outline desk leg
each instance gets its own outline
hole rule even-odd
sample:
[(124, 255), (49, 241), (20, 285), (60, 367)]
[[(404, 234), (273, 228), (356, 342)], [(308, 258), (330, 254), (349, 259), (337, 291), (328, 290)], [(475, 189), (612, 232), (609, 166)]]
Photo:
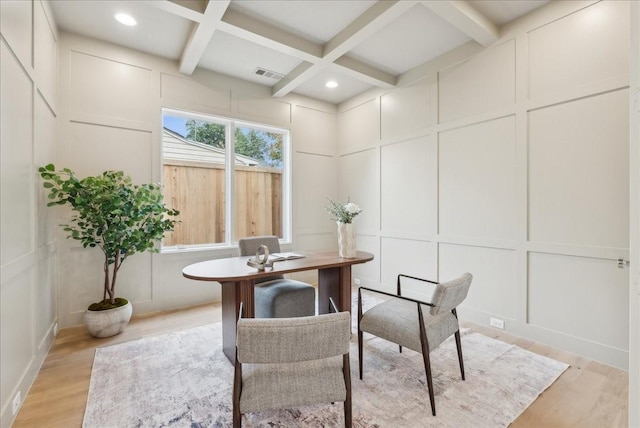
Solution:
[(329, 296), (333, 299), (340, 311), (347, 311), (351, 312), (351, 265), (321, 269), (318, 272), (318, 314), (324, 314), (329, 312)]
[(243, 317), (248, 318), (253, 318), (255, 313), (254, 310), (254, 283), (251, 279), (246, 281), (230, 282), (222, 282), (222, 326), (223, 352), (233, 365), (235, 361), (236, 331), (236, 324), (239, 313), (240, 302), (244, 302), (244, 310)]

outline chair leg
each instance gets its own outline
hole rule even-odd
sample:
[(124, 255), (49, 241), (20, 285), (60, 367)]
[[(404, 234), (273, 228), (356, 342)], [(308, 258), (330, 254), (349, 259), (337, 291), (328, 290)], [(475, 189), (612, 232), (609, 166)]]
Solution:
[(402, 347), (403, 346), (399, 345), (399, 353), (402, 353)]
[(359, 377), (361, 381), (363, 377), (363, 333), (360, 327), (360, 323), (363, 315), (362, 308), (362, 295), (361, 290), (362, 289), (358, 288), (358, 309), (357, 316), (358, 324), (357, 322), (358, 336), (358, 354), (359, 358), (358, 362), (359, 368)]
[(242, 423), (241, 422), (240, 401), (240, 397), (242, 388), (242, 366), (240, 362), (238, 362), (237, 349), (236, 347), (235, 357), (234, 372), (234, 380), (232, 396), (232, 404), (233, 424), (233, 428), (241, 428)]
[(343, 357), (343, 375), (345, 380), (346, 392), (346, 398), (344, 402), (344, 410), (345, 428), (351, 428), (352, 424), (352, 393), (350, 373), (350, 363), (349, 354), (345, 354)]
[(465, 375), (464, 368), (462, 351), (460, 333), (458, 329), (455, 334), (455, 338), (457, 349), (459, 363), (461, 374), (462, 380), (465, 380)]
[(421, 346), (427, 381), (428, 388), (429, 392), (430, 403), (432, 411), (432, 415), (435, 416), (436, 415), (434, 394), (432, 376), (430, 364), (429, 348), (428, 341), (426, 334), (423, 315), (421, 306), (418, 303), (418, 315), (420, 331)]
[(358, 359), (359, 369), (359, 377), (361, 381), (363, 378), (363, 332), (360, 330), (358, 330), (358, 353), (359, 361)]
[(430, 363), (430, 359), (428, 350), (425, 350), (423, 346), (423, 357), (425, 369), (427, 380), (430, 403), (432, 411), (432, 415), (436, 417), (435, 402), (432, 377)]

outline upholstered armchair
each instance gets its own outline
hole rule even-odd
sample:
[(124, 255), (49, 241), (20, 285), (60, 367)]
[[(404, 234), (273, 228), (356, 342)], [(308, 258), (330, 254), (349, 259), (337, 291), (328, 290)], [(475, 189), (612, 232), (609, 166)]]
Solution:
[[(256, 280), (255, 295), (255, 318), (278, 318), (308, 316), (315, 315), (315, 288), (309, 284), (299, 281), (288, 279), (281, 275), (275, 275)], [(257, 236), (239, 239), (239, 248), (240, 256), (246, 256), (255, 255), (260, 245), (266, 245), (271, 253), (277, 253), (281, 251), (277, 236)]]
[(233, 394), (233, 428), (240, 428), (242, 414), (274, 409), (343, 401), (345, 426), (351, 427), (351, 387), (349, 353), (351, 316), (348, 311), (308, 317), (270, 319), (242, 318), (242, 304), (237, 325), (237, 339)]
[[(440, 283), (401, 274), (397, 276), (397, 294), (388, 293), (361, 286), (358, 292), (358, 337), (359, 359), (359, 377), (363, 379), (363, 333), (366, 332), (400, 345), (400, 353), (403, 347), (422, 353), (426, 374), (432, 414), (436, 415), (435, 403), (429, 353), (437, 347), (449, 337), (455, 335), (459, 363), (462, 379), (465, 380), (462, 351), (456, 307), (466, 298), (472, 279), (472, 274), (466, 273), (460, 277), (451, 281)], [(436, 284), (430, 303), (408, 297), (402, 296), (401, 281), (402, 277), (428, 283)], [(363, 313), (362, 290), (366, 290), (392, 297)]]

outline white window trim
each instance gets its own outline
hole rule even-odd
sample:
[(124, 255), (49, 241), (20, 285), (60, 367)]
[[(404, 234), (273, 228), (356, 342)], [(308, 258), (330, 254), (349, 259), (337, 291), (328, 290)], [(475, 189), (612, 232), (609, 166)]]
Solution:
[[(238, 241), (232, 238), (235, 230), (235, 198), (234, 194), (235, 182), (235, 168), (229, 168), (228, 165), (235, 165), (235, 142), (233, 137), (237, 127), (245, 127), (266, 132), (283, 134), (283, 177), (282, 236), (278, 241), (287, 248), (292, 242), (292, 182), (291, 129), (226, 117), (162, 107), (161, 111), (160, 148), (163, 148), (162, 136), (163, 126), (163, 116), (170, 116), (199, 120), (224, 125), (226, 129), (225, 142), (225, 198), (230, 203), (225, 203), (225, 215), (226, 219), (225, 242), (217, 243), (182, 245), (167, 247), (160, 245), (160, 252), (164, 254), (212, 251), (217, 252), (238, 248)], [(160, 172), (164, 164), (164, 157), (161, 153), (160, 160), (161, 164)], [(162, 183), (163, 174), (160, 174)]]

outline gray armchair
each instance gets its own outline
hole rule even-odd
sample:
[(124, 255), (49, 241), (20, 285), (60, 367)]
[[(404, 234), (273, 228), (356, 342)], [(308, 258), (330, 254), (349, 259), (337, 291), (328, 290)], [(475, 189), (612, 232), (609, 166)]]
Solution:
[[(280, 318), (310, 316), (315, 315), (315, 288), (309, 284), (299, 281), (287, 279), (282, 275), (275, 275), (256, 280), (255, 295), (255, 318)], [(271, 253), (277, 253), (281, 251), (277, 236), (257, 236), (239, 239), (239, 248), (240, 256), (246, 256), (255, 255), (260, 245), (266, 245)]]
[(241, 428), (241, 416), (245, 413), (323, 403), (344, 402), (345, 426), (351, 427), (351, 389), (349, 351), (351, 317), (348, 311), (309, 317), (270, 319), (242, 318), (242, 305), (237, 325), (237, 339), (233, 394), (233, 428)]
[[(455, 337), (462, 380), (465, 380), (462, 351), (456, 307), (466, 298), (472, 279), (472, 274), (466, 273), (460, 277), (444, 284), (400, 274), (397, 279), (397, 295), (363, 287), (358, 290), (358, 327), (359, 375), (361, 380), (363, 375), (363, 331), (400, 345), (400, 353), (403, 346), (418, 352), (422, 353), (426, 374), (432, 414), (436, 415), (434, 395), (429, 353), (453, 334)], [(402, 296), (401, 289), (401, 277), (437, 284), (430, 303)], [(362, 289), (393, 297), (362, 313)]]

